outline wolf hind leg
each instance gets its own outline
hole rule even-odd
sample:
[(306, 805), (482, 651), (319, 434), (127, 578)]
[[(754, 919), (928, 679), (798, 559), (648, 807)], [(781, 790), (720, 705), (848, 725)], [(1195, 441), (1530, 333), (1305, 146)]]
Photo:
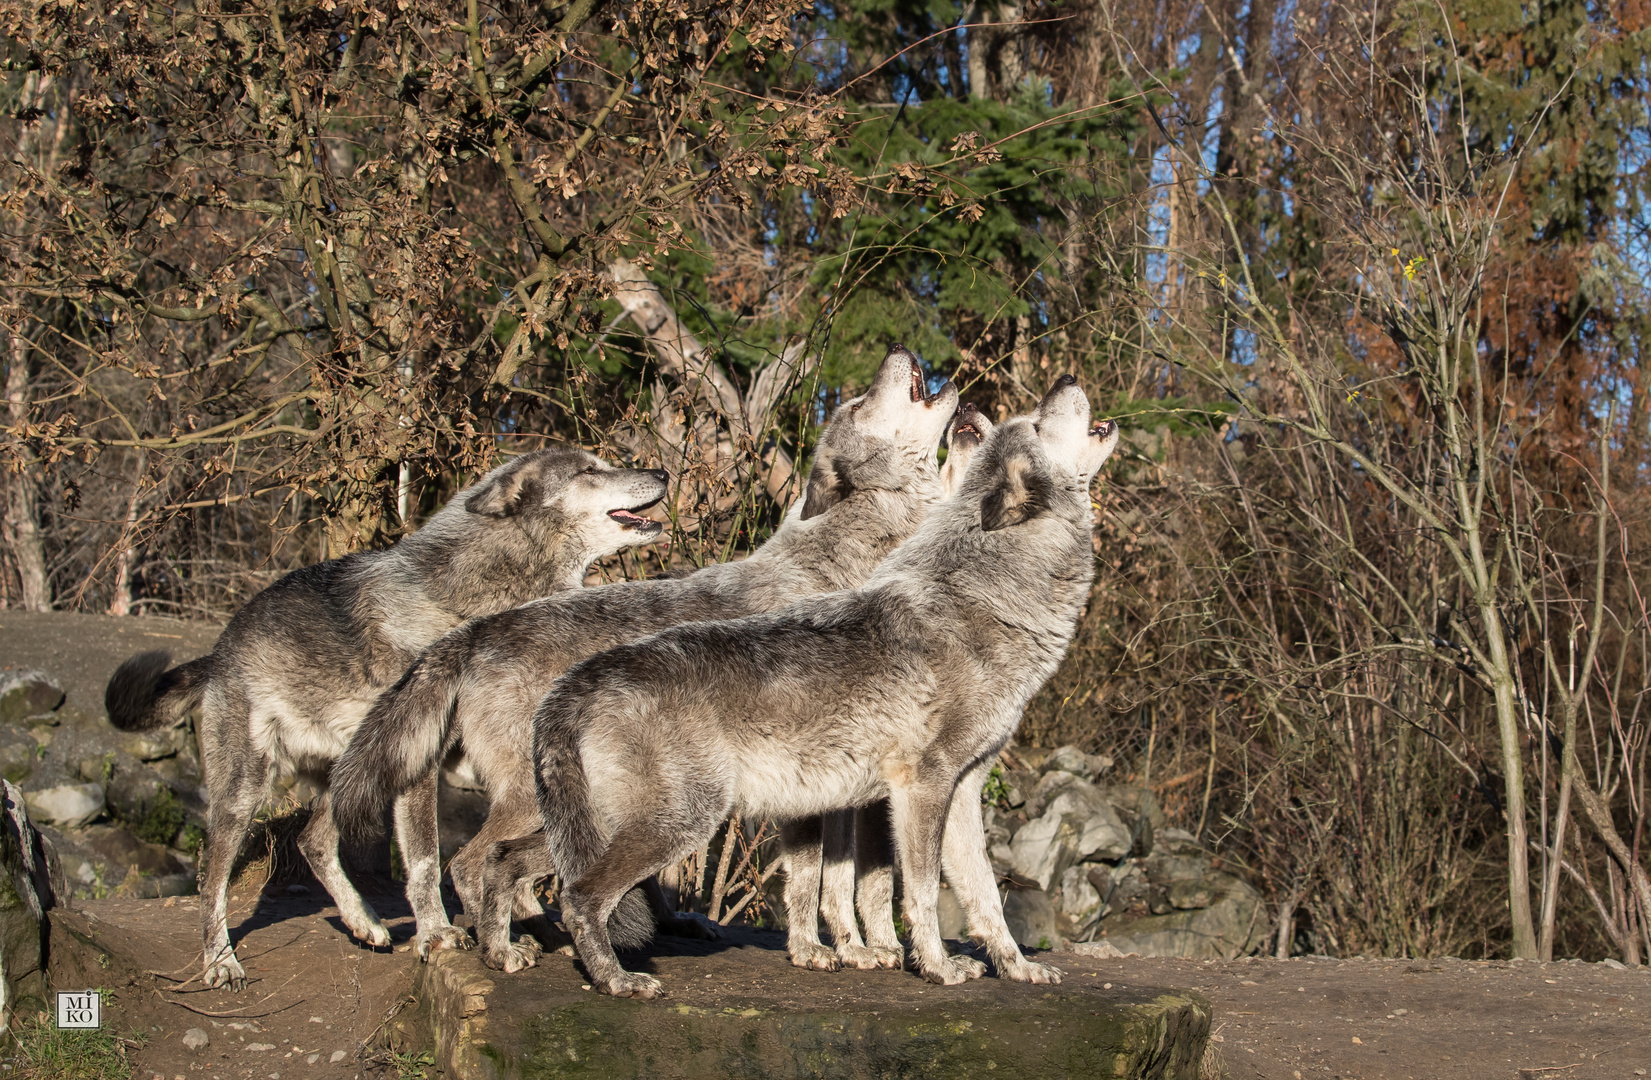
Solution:
[(473, 914), (482, 963), (491, 968), (511, 973), (536, 965), (543, 949), (531, 935), (524, 935), (515, 941), (510, 940), (510, 924), (514, 906), (522, 884), (530, 885), (556, 871), (543, 832), (534, 833), (490, 845), (483, 865), (479, 905)]
[(653, 913), (658, 932), (672, 936), (700, 940), (717, 940), (722, 936), (714, 923), (697, 914), (681, 912), (670, 902), (656, 875), (648, 878), (642, 885), (649, 906)]
[(452, 948), (469, 948), (470, 940), (464, 932), (450, 923), (441, 894), (441, 871), (439, 845), (438, 776), (433, 772), (397, 798), (395, 805), (395, 827), (406, 875), (406, 892), (415, 917), (417, 929), (416, 948), (421, 960), (428, 960), (431, 952)]
[(338, 853), (339, 835), (332, 815), (330, 791), (323, 791), (312, 804), (310, 820), (299, 837), (298, 845), (314, 873), (337, 905), (342, 919), (354, 937), (374, 947), (384, 947), (390, 945), (390, 934), (376, 913), (350, 881), (341, 864)]
[(650, 975), (626, 971), (619, 963), (609, 935), (609, 918), (628, 892), (645, 878), (657, 873), (702, 837), (662, 830), (656, 820), (626, 825), (615, 831), (603, 853), (574, 881), (564, 886), (562, 908), (564, 921), (593, 984), (601, 993), (650, 1000), (664, 995), (664, 985)]
[[(478, 832), (453, 857), (449, 865), (449, 871), (466, 912), (474, 918), (480, 918), (481, 912), (491, 901), (483, 896), (488, 887), (484, 883), (491, 853), (497, 844), (540, 832), (542, 825), (538, 805), (531, 787), (512, 785), (492, 794), (487, 818)], [(524, 890), (513, 886), (510, 895), (513, 914), (518, 918), (531, 918), (543, 910), (532, 890), (533, 879), (529, 879)]]
[(203, 755), (208, 767), (209, 809), (208, 832), (199, 886), (203, 939), (203, 984), (210, 988), (226, 987), (237, 992), (246, 988), (246, 974), (234, 952), (227, 930), (227, 891), (234, 863), (248, 832), (254, 814), (264, 800), (270, 781), (270, 761), (261, 755), (226, 761), (219, 767), (220, 758), (208, 744)]

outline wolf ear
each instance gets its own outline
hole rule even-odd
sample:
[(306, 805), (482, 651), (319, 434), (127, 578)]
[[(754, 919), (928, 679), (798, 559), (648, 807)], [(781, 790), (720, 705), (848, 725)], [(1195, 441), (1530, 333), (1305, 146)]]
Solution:
[(476, 514), (495, 517), (509, 517), (518, 515), (541, 501), (542, 486), (536, 469), (529, 463), (523, 462), (495, 474), (473, 489), (465, 501), (465, 510)]
[(822, 513), (844, 500), (854, 489), (851, 481), (845, 471), (838, 469), (834, 453), (822, 448), (811, 469), (806, 486), (804, 505), (800, 520), (806, 520)]
[(981, 519), (983, 531), (994, 531), (1020, 524), (1047, 511), (1050, 505), (1052, 491), (1049, 479), (1024, 453), (1017, 453), (1005, 459), (1003, 472), (996, 485), (981, 502)]

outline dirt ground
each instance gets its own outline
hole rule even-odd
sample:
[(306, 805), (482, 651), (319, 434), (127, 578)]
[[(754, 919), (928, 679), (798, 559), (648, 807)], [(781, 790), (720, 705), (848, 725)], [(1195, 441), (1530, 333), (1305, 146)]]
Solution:
[[(1438, 1080), (1545, 1077), (1561, 1080), (1628, 1080), (1651, 1072), (1651, 970), (1616, 970), (1601, 964), (1303, 959), (1218, 962), (1133, 958), (1107, 961), (1053, 953), (1069, 979), (1098, 980), (1118, 987), (1195, 989), (1214, 1003), (1213, 1033), (1227, 1075), (1235, 1080), (1331, 1077), (1366, 1080)], [(253, 982), (244, 994), (205, 990), (186, 981), (199, 969), (198, 915), (194, 899), (90, 901), (80, 907), (98, 936), (133, 966), (133, 984), (114, 986), (113, 1023), (143, 1045), (131, 1053), (140, 1080), (285, 1080), (395, 1076), (395, 1064), (372, 1058), (376, 1033), (407, 995), (416, 958), (402, 939), (412, 927), (393, 895), (374, 899), (399, 939), (390, 951), (374, 952), (350, 942), (325, 896), (312, 886), (305, 892), (237, 896), (231, 930)], [(904, 972), (813, 974), (783, 964), (783, 938), (767, 934), (775, 959), (762, 967), (767, 992), (804, 1000), (812, 994), (838, 1007), (859, 980), (906, 981), (912, 991), (939, 992)], [(707, 977), (752, 977), (751, 958), (712, 954), (696, 959)], [(194, 1051), (183, 1040), (191, 1027), (207, 1033), (209, 1044)], [(573, 964), (553, 954), (543, 964)]]

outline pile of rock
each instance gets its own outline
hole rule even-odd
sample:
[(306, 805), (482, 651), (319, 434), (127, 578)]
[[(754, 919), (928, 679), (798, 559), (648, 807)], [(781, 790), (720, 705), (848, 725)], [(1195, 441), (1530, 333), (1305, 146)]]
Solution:
[[(1004, 754), (1002, 768), (988, 787), (985, 814), (989, 852), (1003, 889), (1005, 918), (1018, 941), (1029, 947), (1089, 946), (1097, 952), (1230, 959), (1257, 949), (1269, 929), (1259, 893), (1184, 830), (1169, 827), (1150, 788), (1110, 779), (1113, 760), (1066, 746), (1054, 751), (1016, 747)], [(942, 929), (947, 937), (963, 936), (962, 907), (942, 892)]]
[(194, 892), (194, 854), (204, 833), (205, 807), (196, 748), (189, 726), (148, 733), (120, 733), (101, 714), (94, 716), (64, 705), (66, 695), (60, 683), (41, 671), (0, 671), (0, 776), (20, 787), (30, 818), (54, 846), (73, 895), (84, 898), (115, 893), (138, 897), (178, 895)]

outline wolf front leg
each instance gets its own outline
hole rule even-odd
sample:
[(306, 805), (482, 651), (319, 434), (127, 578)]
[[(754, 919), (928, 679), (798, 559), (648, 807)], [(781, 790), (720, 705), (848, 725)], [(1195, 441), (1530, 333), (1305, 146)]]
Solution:
[[(986, 965), (970, 957), (947, 955), (939, 930), (937, 906), (941, 869), (941, 849), (955, 778), (954, 773), (938, 783), (933, 778), (891, 788), (890, 799), (894, 830), (904, 883), (906, 919), (911, 929), (911, 955), (917, 970), (929, 981), (949, 986), (982, 976)], [(924, 769), (931, 776), (937, 770)]]
[(966, 914), (970, 936), (984, 944), (1001, 977), (1033, 983), (1060, 983), (1062, 974), (1058, 968), (1025, 959), (1008, 928), (987, 851), (980, 802), (981, 790), (990, 770), (990, 761), (972, 768), (960, 781), (950, 804), (943, 844), (944, 872)]
[(904, 952), (894, 924), (894, 844), (889, 803), (885, 798), (856, 809), (854, 825), (855, 847), (856, 903), (861, 921), (864, 926), (867, 946), (875, 960), (875, 966), (897, 970), (903, 965)]

